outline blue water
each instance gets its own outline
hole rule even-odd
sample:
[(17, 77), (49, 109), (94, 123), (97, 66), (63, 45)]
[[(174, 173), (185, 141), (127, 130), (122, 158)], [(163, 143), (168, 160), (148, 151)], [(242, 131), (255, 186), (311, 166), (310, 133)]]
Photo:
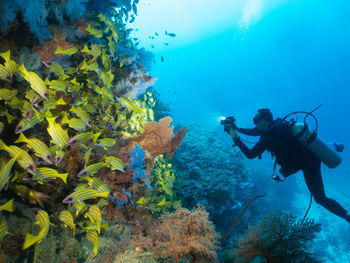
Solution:
[[(236, 22), (194, 41), (168, 48), (154, 49), (156, 58), (163, 56), (165, 60), (162, 64), (158, 58), (151, 73), (158, 79), (156, 87), (163, 101), (170, 103), (174, 121), (194, 121), (209, 130), (221, 130), (218, 120), (219, 116), (236, 116), (239, 127), (253, 127), (252, 119), (258, 108), (269, 107), (277, 118), (297, 110), (310, 111), (319, 105), (325, 104), (314, 113), (319, 123), (319, 134), (327, 141), (335, 141), (344, 143), (343, 163), (336, 169), (332, 170), (324, 167), (323, 171), (326, 193), (338, 200), (346, 209), (350, 209), (349, 191), (350, 187), (350, 127), (349, 123), (350, 117), (349, 103), (350, 93), (350, 1), (336, 1), (289, 1), (262, 14), (260, 18), (247, 28), (243, 28)], [(331, 245), (349, 244), (350, 240), (349, 236), (338, 237), (344, 231), (349, 230), (348, 224), (314, 203), (309, 215), (325, 225), (322, 242), (327, 241), (329, 254), (338, 254), (338, 261), (330, 256), (327, 262), (341, 262), (350, 254), (346, 254), (347, 249), (339, 250)], [(299, 176), (299, 188), (295, 190), (295, 196), (280, 197), (292, 200), (301, 211), (307, 206), (309, 195), (301, 176)], [(258, 162), (248, 163), (258, 170), (261, 168)], [(267, 164), (272, 166), (272, 160), (266, 160)], [(182, 32), (174, 32), (181, 36)]]

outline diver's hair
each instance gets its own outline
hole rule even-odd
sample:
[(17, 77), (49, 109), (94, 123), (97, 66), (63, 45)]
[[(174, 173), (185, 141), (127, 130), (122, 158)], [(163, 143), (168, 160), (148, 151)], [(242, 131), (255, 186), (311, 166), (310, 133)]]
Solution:
[(273, 116), (270, 110), (271, 109), (265, 108), (261, 108), (263, 109), (259, 109), (258, 112), (261, 118), (262, 118), (272, 123), (273, 121)]

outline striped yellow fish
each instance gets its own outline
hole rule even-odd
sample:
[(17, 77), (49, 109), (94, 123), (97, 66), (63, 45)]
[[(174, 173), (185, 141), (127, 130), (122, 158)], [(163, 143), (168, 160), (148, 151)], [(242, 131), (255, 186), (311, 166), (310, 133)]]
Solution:
[(5, 63), (5, 67), (9, 73), (12, 78), (12, 75), (16, 74), (18, 69), (18, 66), (16, 62), (10, 59), (10, 50), (7, 51), (2, 53), (1, 52), (0, 56), (3, 57), (6, 62)]
[(25, 151), (14, 145), (8, 146), (5, 145), (1, 139), (0, 142), (0, 150), (4, 150), (8, 152), (12, 158), (15, 158), (20, 166), (26, 170), (30, 173), (34, 175), (36, 174), (36, 165), (34, 161), (29, 154)]
[(130, 110), (137, 110), (137, 109), (133, 103), (132, 100), (131, 101), (128, 97), (122, 96), (123, 97), (119, 97), (118, 100), (120, 104), (121, 104)]
[(94, 230), (87, 230), (86, 233), (86, 237), (93, 245), (93, 251), (95, 255), (97, 255), (98, 249), (98, 235), (96, 231)]
[(104, 156), (104, 158), (106, 165), (107, 166), (112, 170), (118, 170), (122, 172), (125, 172), (125, 165), (122, 160), (114, 156)]
[(30, 84), (32, 89), (36, 91), (40, 96), (47, 100), (49, 99), (49, 93), (45, 83), (44, 82), (35, 72), (27, 71), (24, 65), (22, 64), (19, 68), (18, 70), (20, 71), (22, 75)]
[(68, 124), (69, 127), (73, 129), (78, 131), (82, 131), (86, 130), (86, 126), (85, 122), (80, 119), (76, 118), (67, 119), (69, 118), (65, 115), (62, 119), (61, 124)]
[(49, 125), (47, 129), (48, 132), (51, 137), (53, 142), (61, 148), (68, 144), (67, 143), (69, 139), (67, 132), (67, 130), (64, 130), (61, 126), (61, 125), (56, 123), (55, 121), (56, 117), (46, 117), (47, 120)]
[(1, 219), (0, 222), (0, 243), (4, 238), (9, 232), (8, 233), (8, 228), (7, 221), (5, 219)]
[(0, 100), (10, 101), (8, 100), (10, 100), (17, 95), (17, 90), (4, 89), (0, 89)]
[(44, 112), (35, 112), (30, 120), (29, 120), (26, 118), (21, 119), (21, 120), (17, 125), (15, 131), (16, 134), (21, 133), (33, 127), (37, 124), (41, 122), (45, 119), (46, 113)]
[(93, 138), (93, 133), (91, 132), (84, 132), (86, 133), (82, 133), (77, 135), (73, 137), (68, 140), (67, 144), (72, 145), (72, 144), (76, 144), (80, 145), (83, 144), (89, 140)]
[(0, 79), (7, 81), (10, 81), (10, 74), (4, 65), (0, 64)]
[(99, 163), (92, 164), (86, 167), (80, 171), (77, 175), (77, 177), (90, 176), (96, 174), (99, 170), (105, 166), (105, 163), (103, 162), (97, 162)]
[(22, 133), (20, 133), (19, 137), (15, 142), (15, 143), (19, 143), (22, 142), (26, 143), (29, 148), (33, 150), (36, 156), (51, 164), (55, 163), (54, 162), (54, 159), (48, 147), (45, 143), (38, 139), (34, 138), (29, 139), (25, 137), (26, 136)]
[(105, 191), (111, 192), (111, 190), (112, 190), (110, 186), (102, 180), (96, 177), (93, 177), (87, 176), (82, 178), (79, 180), (84, 180), (88, 181), (88, 185), (90, 186), (99, 192), (107, 192)]
[(0, 211), (3, 211), (14, 212), (14, 205), (13, 203), (14, 199), (12, 199), (10, 200), (4, 204), (0, 206)]
[(98, 235), (99, 233), (100, 235), (100, 230), (102, 218), (101, 211), (97, 205), (91, 205), (85, 215), (85, 217), (88, 217), (92, 223), (96, 224), (97, 228)]
[(2, 53), (0, 53), (0, 56), (4, 58), (5, 62), (4, 66), (0, 64), (0, 79), (6, 80), (7, 81), (11, 80), (12, 76), (17, 73), (18, 69), (18, 66), (16, 62), (10, 59), (10, 50), (7, 51)]
[(30, 121), (31, 120), (33, 116), (34, 110), (32, 106), (33, 105), (28, 102), (24, 100), (22, 100), (21, 103), (23, 105), (21, 109), (22, 112), (24, 117), (25, 118)]
[(75, 229), (76, 225), (74, 224), (74, 220), (72, 214), (67, 210), (63, 210), (65, 211), (61, 211), (59, 215), (59, 220), (63, 222), (65, 227), (69, 226), (73, 231), (73, 238), (75, 235)]
[(54, 73), (56, 76), (60, 78), (64, 76), (65, 74), (64, 70), (60, 64), (56, 62), (43, 62), (43, 64), (49, 68), (50, 72)]
[(53, 180), (57, 178), (59, 178), (65, 183), (67, 183), (67, 179), (68, 173), (60, 174), (54, 169), (46, 167), (41, 167), (37, 168), (37, 174), (31, 179), (36, 180), (40, 183), (43, 184), (51, 180)]
[(101, 56), (102, 62), (103, 65), (106, 71), (109, 71), (111, 69), (112, 65), (111, 61), (107, 53), (106, 54), (106, 49), (104, 48)]
[(76, 216), (77, 216), (81, 213), (83, 212), (88, 208), (86, 204), (84, 204), (86, 203), (80, 200), (77, 200), (77, 201), (73, 203), (73, 206), (76, 212)]
[(47, 79), (46, 78), (45, 82), (49, 87), (49, 88), (57, 91), (61, 91), (66, 92), (67, 88), (69, 85), (70, 84), (66, 82), (68, 81), (58, 80), (54, 80), (50, 81)]
[(92, 28), (90, 24), (86, 27), (86, 31), (90, 33), (92, 35), (97, 38), (97, 39), (102, 38), (103, 34), (104, 33), (100, 30), (98, 30), (94, 28)]
[(50, 222), (49, 219), (49, 217), (46, 211), (42, 210), (40, 210), (36, 212), (36, 220), (35, 224), (38, 224), (40, 228), (39, 234), (35, 236), (30, 234), (31, 233), (27, 233), (25, 239), (22, 249), (24, 250), (37, 243), (40, 243), (43, 238), (48, 234)]
[(90, 199), (94, 199), (100, 197), (106, 198), (109, 196), (109, 192), (103, 192), (101, 193), (92, 188), (86, 188), (81, 188), (75, 191), (66, 197), (63, 201), (63, 203), (68, 203), (73, 202), (73, 203), (79, 200), (82, 201), (84, 201)]
[(98, 201), (97, 205), (99, 208), (103, 208), (105, 206), (109, 203), (109, 200), (107, 199), (102, 198), (102, 199)]
[(79, 70), (83, 70), (96, 71), (98, 70), (98, 63), (95, 61), (91, 63), (87, 63), (84, 59), (84, 62), (82, 64), (79, 68)]
[(93, 57), (92, 61), (96, 60), (101, 54), (102, 51), (100, 46), (96, 44), (92, 44), (91, 47), (91, 49), (88, 48), (86, 44), (83, 49), (82, 48), (81, 52), (87, 53), (93, 56)]
[(62, 49), (60, 46), (58, 46), (55, 52), (55, 54), (67, 55), (70, 56), (78, 52), (79, 51), (77, 47), (74, 46), (74, 47), (63, 50)]
[(98, 146), (102, 147), (106, 150), (109, 150), (106, 148), (110, 148), (114, 146), (116, 142), (116, 139), (108, 138), (102, 138), (104, 139), (100, 139), (96, 141), (95, 145)]
[(84, 123), (90, 127), (92, 127), (92, 124), (91, 117), (84, 109), (79, 107), (77, 108), (73, 105), (69, 111), (70, 111), (76, 114), (78, 118), (80, 118), (83, 122), (84, 120)]

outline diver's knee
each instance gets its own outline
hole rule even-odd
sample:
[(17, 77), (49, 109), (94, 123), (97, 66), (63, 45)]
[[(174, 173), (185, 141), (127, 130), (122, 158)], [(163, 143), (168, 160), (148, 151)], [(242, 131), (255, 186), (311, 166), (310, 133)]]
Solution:
[(327, 199), (326, 196), (322, 196), (314, 195), (313, 197), (315, 202), (320, 205), (324, 204), (325, 203)]

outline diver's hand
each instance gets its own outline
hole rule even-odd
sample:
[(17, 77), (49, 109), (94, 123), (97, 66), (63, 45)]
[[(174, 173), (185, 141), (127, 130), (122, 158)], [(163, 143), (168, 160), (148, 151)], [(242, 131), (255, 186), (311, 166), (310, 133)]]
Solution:
[(232, 138), (232, 139), (239, 138), (239, 137), (238, 133), (233, 129), (231, 127), (229, 133)]

